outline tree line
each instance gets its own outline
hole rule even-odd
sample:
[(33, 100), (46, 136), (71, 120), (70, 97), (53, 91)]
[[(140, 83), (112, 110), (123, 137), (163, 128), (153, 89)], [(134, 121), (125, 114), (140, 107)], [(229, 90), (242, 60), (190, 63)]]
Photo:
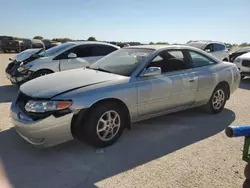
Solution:
[[(63, 43), (73, 41), (99, 41), (94, 37), (92, 36), (90, 37), (86, 40), (75, 40), (68, 38), (53, 38), (52, 41), (59, 42)], [(110, 43), (121, 46), (125, 44), (135, 45), (139, 45), (142, 43), (138, 42), (119, 42), (111, 41)], [(225, 43), (226, 46), (238, 46), (243, 47), (250, 46), (250, 43), (245, 42), (240, 44), (238, 44), (240, 45), (236, 44)], [(169, 43), (167, 42), (151, 42), (148, 44), (152, 45), (157, 44), (169, 45)], [(45, 38), (41, 36), (36, 36), (32, 39), (37, 39), (42, 40)], [(14, 37), (16, 41), (17, 40), (24, 40), (25, 38)], [(193, 41), (191, 40), (186, 43)], [(172, 45), (178, 44), (176, 43)], [(101, 41), (104, 42), (106, 41)]]

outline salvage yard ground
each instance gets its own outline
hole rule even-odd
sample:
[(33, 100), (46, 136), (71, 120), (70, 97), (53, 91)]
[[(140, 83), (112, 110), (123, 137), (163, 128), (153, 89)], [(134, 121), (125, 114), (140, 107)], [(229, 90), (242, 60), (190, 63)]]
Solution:
[(195, 188), (235, 188), (243, 186), (245, 179), (243, 174), (245, 163), (241, 159), (241, 150), (243, 142), (243, 138), (236, 138), (230, 139), (225, 136), (224, 130), (227, 126), (232, 125), (250, 124), (250, 79), (242, 82), (239, 89), (232, 95), (226, 106), (226, 109), (220, 114), (216, 115), (212, 115), (205, 113), (200, 109), (195, 109), (156, 118), (134, 124), (131, 132), (127, 130), (116, 144), (103, 150), (97, 150), (89, 146), (78, 141), (72, 141), (53, 148), (45, 149), (37, 149), (23, 141), (15, 132), (11, 123), (9, 115), (9, 110), (10, 104), (17, 94), (18, 87), (11, 84), (5, 77), (4, 70), (8, 63), (8, 59), (16, 54), (0, 54), (0, 157), (4, 164), (10, 180), (16, 188), (77, 188), (104, 187), (108, 188), (117, 187), (121, 188), (126, 187), (154, 187)]

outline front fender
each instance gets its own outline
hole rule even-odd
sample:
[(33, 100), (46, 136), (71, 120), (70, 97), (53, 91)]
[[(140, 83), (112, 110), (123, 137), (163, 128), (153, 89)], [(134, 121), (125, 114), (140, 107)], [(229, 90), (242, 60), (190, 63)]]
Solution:
[(48, 69), (54, 72), (59, 72), (59, 61), (53, 61), (45, 62), (41, 62), (37, 61), (39, 62), (32, 62), (28, 64), (33, 66), (29, 69), (34, 72), (35, 72), (42, 69)]
[(88, 87), (79, 89), (80, 90), (76, 90), (60, 95), (56, 96), (53, 100), (64, 100), (71, 99), (73, 102), (71, 109), (74, 112), (78, 112), (78, 111), (86, 108), (90, 108), (96, 103), (102, 100), (109, 99), (115, 99), (119, 100), (125, 104), (129, 110), (130, 116), (132, 120), (137, 117), (137, 84), (135, 83), (126, 83), (124, 84), (123, 84), (111, 86), (100, 88), (95, 89), (91, 89), (91, 87), (94, 88), (95, 86)]

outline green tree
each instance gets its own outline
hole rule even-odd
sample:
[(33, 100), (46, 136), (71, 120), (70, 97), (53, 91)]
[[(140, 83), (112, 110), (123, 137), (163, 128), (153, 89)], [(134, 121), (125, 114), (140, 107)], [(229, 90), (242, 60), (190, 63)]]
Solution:
[(88, 41), (97, 41), (95, 37), (90, 37), (89, 36)]
[(37, 39), (42, 40), (44, 38), (41, 36), (36, 36), (32, 39)]
[(155, 43), (153, 42), (148, 43), (151, 45), (152, 45)]
[(53, 38), (52, 41), (54, 41), (63, 43), (68, 42), (73, 40), (69, 38)]

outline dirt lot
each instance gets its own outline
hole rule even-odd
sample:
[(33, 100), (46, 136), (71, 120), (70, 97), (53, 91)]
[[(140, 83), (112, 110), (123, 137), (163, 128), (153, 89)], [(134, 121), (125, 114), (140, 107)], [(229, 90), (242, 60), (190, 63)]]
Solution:
[(237, 125), (250, 123), (249, 113), (250, 109), (250, 80), (244, 80), (237, 92), (232, 95), (226, 106), (226, 108), (221, 114), (215, 115), (210, 115), (205, 113), (199, 109), (190, 110), (183, 112), (160, 117), (135, 124), (132, 131), (126, 131), (118, 143), (104, 150), (98, 150), (76, 141), (72, 141), (53, 148), (41, 150), (33, 147), (22, 140), (15, 132), (10, 121), (9, 112), (10, 103), (16, 95), (18, 90), (16, 86), (11, 85), (4, 75), (4, 70), (8, 62), (8, 58), (15, 54), (0, 54), (0, 156), (2, 159), (9, 177), (14, 186), (18, 188), (62, 188), (105, 187), (109, 188), (116, 187), (155, 187), (182, 187), (231, 188), (242, 187), (245, 180), (243, 174), (245, 164), (241, 159), (242, 138), (229, 139), (224, 134), (223, 130), (230, 125)]

